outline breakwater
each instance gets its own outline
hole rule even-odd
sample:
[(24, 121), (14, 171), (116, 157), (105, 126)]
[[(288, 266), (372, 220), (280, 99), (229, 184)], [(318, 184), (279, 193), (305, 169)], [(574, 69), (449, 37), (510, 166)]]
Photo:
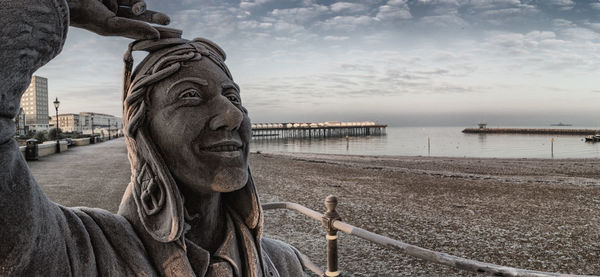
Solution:
[(553, 129), (539, 128), (467, 128), (462, 131), (464, 133), (489, 134), (529, 134), (552, 135), (594, 135), (600, 133), (600, 129), (561, 129), (557, 128)]
[(345, 137), (348, 136), (378, 136), (385, 135), (387, 125), (383, 124), (377, 124), (373, 122), (320, 122), (318, 123), (260, 123), (252, 124), (252, 136), (256, 139), (276, 139), (299, 138), (299, 139), (310, 138)]

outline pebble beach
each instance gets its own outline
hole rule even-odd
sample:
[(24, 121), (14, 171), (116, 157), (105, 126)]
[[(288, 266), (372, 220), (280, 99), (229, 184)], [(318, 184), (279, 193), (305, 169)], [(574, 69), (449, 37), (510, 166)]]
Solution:
[[(325, 210), (323, 202), (327, 195), (336, 195), (339, 199), (338, 211), (345, 222), (410, 244), (453, 255), (484, 262), (533, 270), (574, 274), (600, 275), (600, 161), (582, 159), (548, 160), (540, 159), (495, 159), (359, 156), (278, 153), (251, 155), (251, 166), (264, 203), (282, 201), (295, 202), (321, 212)], [(427, 263), (358, 238), (342, 234), (339, 239), (340, 268), (344, 276), (478, 276), (437, 264)], [(293, 211), (265, 211), (265, 235), (289, 242), (322, 267), (326, 264), (325, 233), (319, 223)]]

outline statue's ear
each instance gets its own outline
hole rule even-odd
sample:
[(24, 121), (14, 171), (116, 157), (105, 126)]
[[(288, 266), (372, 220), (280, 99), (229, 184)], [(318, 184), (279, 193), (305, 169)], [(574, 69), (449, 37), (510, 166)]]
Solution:
[(182, 197), (175, 183), (161, 159), (152, 145), (148, 143), (144, 134), (140, 132), (137, 137), (138, 143), (142, 149), (138, 149), (143, 158), (141, 163), (137, 170), (133, 188), (133, 197), (135, 201), (139, 218), (145, 230), (157, 241), (166, 243), (179, 239), (183, 231), (184, 218)]
[(224, 199), (237, 213), (245, 222), (246, 225), (251, 229), (260, 229), (262, 222), (262, 210), (257, 191), (250, 171), (248, 168), (248, 180), (246, 184), (242, 189), (224, 194)]

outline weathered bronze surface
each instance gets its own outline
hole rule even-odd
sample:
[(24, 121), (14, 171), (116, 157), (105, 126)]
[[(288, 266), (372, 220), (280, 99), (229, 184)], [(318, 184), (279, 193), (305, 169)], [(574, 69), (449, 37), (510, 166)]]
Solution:
[[(50, 0), (0, 1), (0, 21), (4, 27), (0, 31), (0, 193), (0, 276), (300, 276), (304, 274), (299, 252), (292, 247), (279, 241), (262, 238), (262, 210), (247, 163), (250, 121), (241, 101), (240, 92), (225, 64), (225, 52), (207, 39), (183, 40), (177, 30), (157, 29), (146, 23), (168, 24), (169, 18), (164, 14), (146, 10), (144, 1)], [(60, 53), (70, 21), (71, 26), (80, 27), (102, 35), (116, 35), (142, 40), (131, 44), (126, 56), (123, 100), (125, 128), (132, 171), (132, 177), (117, 215), (93, 208), (65, 208), (48, 200), (32, 176), (12, 136), (15, 130), (12, 119), (16, 115), (21, 97), (34, 71)], [(131, 52), (138, 50), (150, 52), (147, 58), (132, 72)]]

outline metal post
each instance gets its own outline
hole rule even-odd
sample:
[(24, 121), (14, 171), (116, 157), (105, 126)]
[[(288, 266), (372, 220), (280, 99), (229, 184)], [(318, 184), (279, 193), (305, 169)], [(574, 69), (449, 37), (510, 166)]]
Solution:
[(341, 218), (337, 212), (336, 207), (338, 203), (337, 197), (331, 195), (326, 198), (325, 203), (327, 210), (325, 214), (322, 219), (323, 226), (327, 232), (326, 236), (327, 242), (327, 271), (325, 272), (325, 276), (330, 277), (341, 276), (338, 268), (338, 262), (337, 233), (337, 229), (333, 227), (333, 222), (337, 220), (341, 220)]
[(430, 149), (431, 151), (430, 138), (431, 137), (428, 137), (428, 155), (429, 157), (431, 153)]
[(94, 135), (94, 115), (92, 112), (91, 117), (91, 122), (92, 136)]
[(111, 134), (110, 132), (111, 130), (110, 119), (108, 119), (108, 140), (112, 139), (111, 138)]

